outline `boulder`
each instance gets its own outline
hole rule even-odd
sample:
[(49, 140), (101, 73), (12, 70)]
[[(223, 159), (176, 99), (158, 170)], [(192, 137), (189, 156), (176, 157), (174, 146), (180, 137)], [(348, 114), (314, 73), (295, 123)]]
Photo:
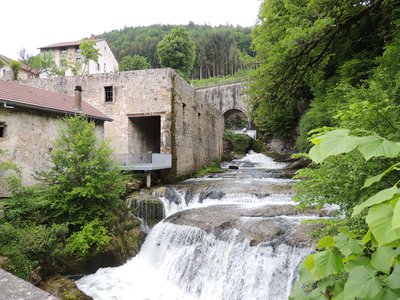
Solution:
[(87, 295), (78, 289), (76, 285), (73, 280), (63, 276), (59, 275), (55, 275), (41, 282), (38, 287), (42, 289), (56, 297), (62, 300), (93, 300), (93, 298)]

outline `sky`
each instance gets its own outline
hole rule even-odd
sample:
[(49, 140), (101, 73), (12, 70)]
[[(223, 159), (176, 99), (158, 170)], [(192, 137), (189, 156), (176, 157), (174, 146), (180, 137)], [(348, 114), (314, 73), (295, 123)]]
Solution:
[(191, 21), (201, 25), (207, 24), (213, 26), (231, 24), (252, 27), (256, 22), (261, 0), (113, 0), (109, 1), (101, 0), (3, 0), (0, 7), (1, 15), (0, 35), (1, 39), (0, 54), (4, 55), (13, 59), (17, 59), (19, 50), (26, 48), (30, 54), (36, 54), (40, 51), (36, 48), (60, 42), (73, 41), (112, 30), (127, 27), (147, 26), (153, 24), (187, 24)]

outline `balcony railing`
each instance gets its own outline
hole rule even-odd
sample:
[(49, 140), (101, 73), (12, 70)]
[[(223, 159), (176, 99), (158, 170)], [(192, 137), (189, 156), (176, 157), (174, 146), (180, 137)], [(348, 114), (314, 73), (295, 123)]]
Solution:
[(166, 169), (172, 168), (172, 158), (171, 154), (155, 153), (145, 153), (143, 154), (115, 154), (114, 156), (116, 160), (120, 165), (122, 170), (148, 171)]

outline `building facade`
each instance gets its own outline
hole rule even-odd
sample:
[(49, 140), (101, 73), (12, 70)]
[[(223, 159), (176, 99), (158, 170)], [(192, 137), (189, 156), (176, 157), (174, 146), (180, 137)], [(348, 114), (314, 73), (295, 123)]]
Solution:
[[(95, 39), (96, 43), (95, 46), (99, 51), (100, 55), (97, 63), (92, 60), (89, 61), (88, 66), (84, 66), (83, 57), (80, 52), (80, 47), (81, 41), (65, 42), (44, 46), (39, 48), (41, 53), (50, 53), (54, 57), (54, 61), (57, 67), (61, 68), (66, 67), (63, 62), (63, 59), (71, 59), (77, 63), (82, 64), (81, 72), (85, 67), (85, 75), (114, 72), (118, 70), (118, 63), (113, 54), (106, 40), (102, 39)], [(73, 74), (70, 69), (66, 69), (65, 76), (72, 76)], [(49, 77), (49, 74), (44, 73), (39, 76), (45, 78)]]
[(114, 120), (105, 124), (105, 138), (109, 140), (114, 152), (118, 157), (139, 157), (150, 152), (155, 153), (172, 154), (172, 168), (162, 173), (165, 179), (178, 177), (192, 172), (207, 164), (212, 160), (221, 156), (223, 152), (223, 141), (224, 119), (221, 113), (212, 105), (205, 102), (196, 95), (196, 91), (171, 68), (99, 74), (87, 76), (81, 76), (32, 80), (25, 83), (59, 93), (71, 94), (75, 85), (82, 86), (82, 97), (100, 111)]
[[(22, 172), (22, 180), (24, 185), (30, 185), (36, 182), (33, 177), (34, 172), (44, 170), (49, 164), (49, 154), (53, 148), (53, 143), (57, 135), (57, 131), (60, 118), (66, 115), (85, 114), (89, 120), (95, 120), (95, 129), (98, 136), (102, 138), (104, 135), (104, 122), (112, 120), (80, 98), (79, 90), (76, 97), (51, 92), (13, 82), (0, 80), (0, 160), (12, 162), (16, 164)], [(0, 176), (0, 197), (6, 196), (7, 190), (4, 186), (3, 176)]]
[[(13, 78), (12, 69), (11, 71), (10, 63), (14, 60), (5, 56), (0, 54), (0, 79), (3, 80), (12, 80)], [(35, 78), (39, 77), (39, 75), (37, 71), (24, 64), (21, 64), (21, 68), (18, 75), (18, 79), (22, 79)]]

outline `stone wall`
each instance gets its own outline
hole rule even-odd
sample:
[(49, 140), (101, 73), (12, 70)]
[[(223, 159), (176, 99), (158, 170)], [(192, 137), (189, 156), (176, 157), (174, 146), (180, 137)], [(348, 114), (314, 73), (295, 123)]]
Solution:
[[(28, 109), (15, 108), (6, 108), (0, 107), (0, 122), (4, 122), (6, 126), (4, 137), (0, 138), (0, 149), (6, 152), (0, 156), (1, 161), (12, 161), (22, 170), (22, 175), (23, 185), (30, 185), (35, 183), (33, 176), (35, 172), (45, 170), (49, 163), (49, 153), (53, 148), (53, 143), (57, 135), (58, 127), (58, 123), (60, 115)], [(103, 122), (96, 124), (96, 131), (99, 137), (103, 137)], [(4, 182), (2, 182), (3, 189), (0, 190), (0, 197), (7, 195), (4, 186)]]
[[(147, 147), (154, 147), (155, 142), (146, 140), (146, 131), (140, 129), (136, 123), (147, 117), (159, 117), (160, 128), (159, 143), (160, 153), (172, 154), (173, 160), (173, 168), (168, 172), (164, 172), (164, 176), (170, 176), (174, 177), (187, 174), (206, 164), (222, 154), (222, 141), (224, 122), (221, 113), (203, 100), (202, 96), (197, 96), (195, 90), (171, 69), (167, 68), (124, 72), (118, 72), (85, 76), (39, 79), (23, 82), (29, 85), (61, 93), (73, 95), (75, 86), (80, 85), (82, 89), (82, 98), (114, 120), (105, 124), (105, 138), (110, 140), (110, 144), (116, 154), (141, 154), (147, 150), (152, 151)], [(113, 101), (105, 102), (105, 87), (112, 87), (114, 97)]]
[(184, 174), (208, 164), (214, 158), (221, 157), (223, 153), (223, 144), (224, 120), (222, 114), (213, 106), (201, 100), (190, 85), (179, 76), (174, 76), (173, 118), (174, 132), (174, 141), (176, 152), (172, 154), (178, 158), (176, 169), (178, 175)]
[(245, 100), (244, 87), (244, 83), (234, 83), (225, 85), (212, 87), (202, 88), (196, 90), (196, 94), (204, 99), (204, 101), (213, 105), (223, 114), (229, 110), (235, 109), (244, 112), (247, 116), (248, 109), (247, 104)]

